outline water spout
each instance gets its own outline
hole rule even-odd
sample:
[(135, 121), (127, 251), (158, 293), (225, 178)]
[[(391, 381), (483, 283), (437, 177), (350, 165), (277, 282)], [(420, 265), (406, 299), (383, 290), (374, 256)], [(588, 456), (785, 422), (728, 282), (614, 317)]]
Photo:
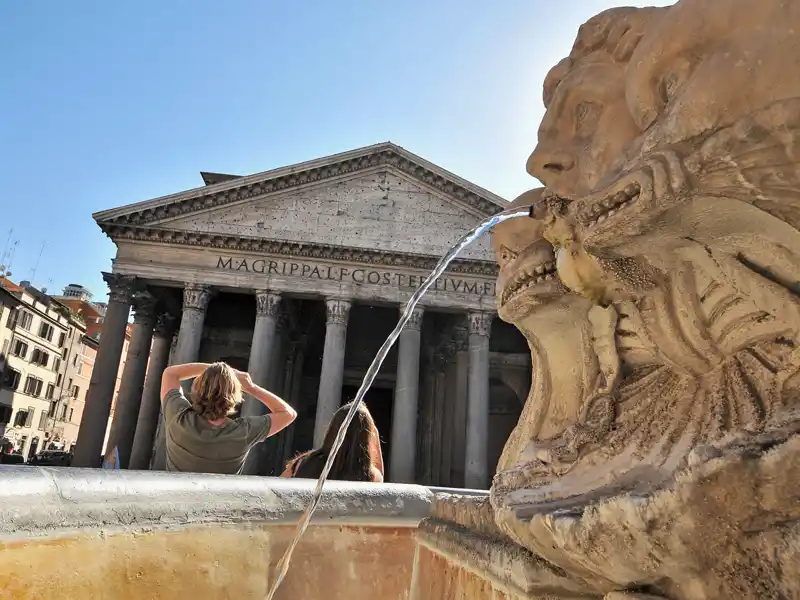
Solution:
[(273, 600), (275, 593), (285, 578), (294, 549), (307, 528), (319, 502), (324, 484), (331, 469), (336, 455), (344, 440), (347, 429), (366, 393), (370, 388), (386, 357), (421, 299), (443, 273), (451, 262), (467, 247), (483, 234), (502, 222), (513, 218), (532, 216), (532, 207), (525, 207), (506, 210), (484, 220), (471, 231), (461, 237), (438, 262), (431, 274), (418, 288), (405, 306), (397, 324), (377, 353), (366, 373), (350, 409), (338, 432), (324, 467), (316, 485), (311, 501), (299, 520), (292, 540), (278, 564), (278, 574), (267, 596), (267, 600)]

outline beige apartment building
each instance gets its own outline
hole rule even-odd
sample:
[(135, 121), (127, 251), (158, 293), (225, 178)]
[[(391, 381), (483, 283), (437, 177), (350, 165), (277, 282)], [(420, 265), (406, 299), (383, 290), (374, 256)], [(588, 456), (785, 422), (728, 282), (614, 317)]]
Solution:
[(57, 411), (59, 404), (71, 394), (85, 394), (86, 390), (70, 388), (66, 377), (67, 365), (76, 337), (82, 335), (79, 322), (71, 317), (68, 309), (50, 297), (27, 284), (17, 285), (6, 279), (0, 279), (0, 287), (18, 300), (17, 306), (5, 312), (0, 323), (0, 349), (5, 358), (0, 386), (0, 404), (12, 408), (2, 434), (26, 459), (56, 441), (55, 422), (70, 418), (67, 410)]
[[(0, 277), (0, 440), (29, 459), (37, 452), (46, 449), (72, 450), (76, 441), (104, 322), (105, 305), (91, 302), (91, 293), (74, 283), (66, 287), (63, 296), (52, 297), (22, 281), (19, 285)], [(114, 391), (115, 405), (130, 336), (127, 331)]]

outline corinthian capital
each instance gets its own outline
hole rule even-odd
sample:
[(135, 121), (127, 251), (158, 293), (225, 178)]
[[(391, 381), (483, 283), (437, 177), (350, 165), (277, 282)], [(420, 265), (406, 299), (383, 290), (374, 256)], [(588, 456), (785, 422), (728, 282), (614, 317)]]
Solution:
[(280, 311), (281, 295), (277, 293), (266, 290), (258, 290), (256, 294), (257, 311), (256, 312), (257, 316), (266, 316), (276, 318), (280, 315)]
[(127, 304), (132, 302), (134, 292), (136, 291), (137, 286), (136, 277), (128, 276), (112, 273), (103, 272), (102, 277), (109, 287), (109, 302), (121, 302)]
[(157, 318), (154, 331), (155, 336), (171, 338), (173, 336), (175, 329), (175, 317), (174, 317), (168, 313), (161, 313)]
[(211, 290), (210, 286), (191, 283), (185, 284), (183, 295), (183, 310), (190, 309), (205, 312), (211, 295)]
[(339, 299), (330, 299), (326, 301), (326, 308), (327, 324), (342, 324), (346, 325), (348, 321), (351, 302), (347, 300)]
[[(424, 308), (415, 308), (405, 326), (405, 329), (417, 330), (417, 331), (421, 330), (424, 314)], [(406, 306), (401, 306), (400, 310), (402, 314), (405, 310)]]
[(134, 295), (133, 299), (134, 323), (147, 325), (153, 322), (155, 318), (157, 301), (149, 292), (141, 292)]
[(491, 327), (495, 314), (496, 313), (480, 311), (482, 312), (472, 312), (469, 316), (469, 331), (470, 335), (490, 336)]

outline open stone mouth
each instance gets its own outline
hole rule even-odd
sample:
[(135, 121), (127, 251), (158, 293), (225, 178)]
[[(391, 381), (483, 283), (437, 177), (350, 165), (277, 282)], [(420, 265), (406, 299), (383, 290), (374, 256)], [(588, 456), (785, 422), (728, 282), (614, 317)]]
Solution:
[(583, 212), (580, 217), (581, 224), (591, 229), (620, 211), (632, 205), (639, 197), (641, 190), (639, 183), (629, 183), (624, 189), (594, 204)]
[(544, 282), (556, 278), (556, 261), (551, 261), (537, 266), (533, 268), (524, 269), (511, 280), (506, 286), (501, 298), (501, 304), (505, 304), (515, 296), (531, 287)]

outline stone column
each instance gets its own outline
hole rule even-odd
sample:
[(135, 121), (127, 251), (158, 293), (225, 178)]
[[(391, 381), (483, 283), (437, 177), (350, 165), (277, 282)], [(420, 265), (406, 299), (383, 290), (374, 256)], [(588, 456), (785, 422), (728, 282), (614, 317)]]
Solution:
[(440, 345), (435, 356), (434, 389), (431, 423), (432, 423), (432, 485), (439, 486), (443, 485), (442, 474), (444, 470), (443, 452), (444, 438), (444, 422), (446, 418), (445, 411), (445, 384), (446, 354), (444, 347)]
[(128, 318), (135, 286), (135, 278), (115, 274), (103, 273), (103, 277), (110, 289), (109, 300), (103, 323), (99, 346), (91, 378), (72, 462), (73, 466), (82, 467), (99, 467), (103, 443), (105, 437), (121, 354), (125, 340)]
[(154, 331), (154, 336), (151, 348), (149, 366), (145, 381), (128, 468), (131, 469), (146, 470), (150, 463), (161, 407), (160, 389), (163, 372), (168, 364), (174, 331), (174, 318), (167, 314), (163, 314), (158, 317)]
[[(307, 337), (302, 333), (300, 339), (291, 342), (290, 359), (287, 369), (287, 379), (284, 393), (290, 403), (301, 416), (305, 410), (301, 402), (301, 394)], [(282, 461), (284, 465), (293, 455), (295, 433), (299, 424), (300, 416), (295, 425), (284, 430), (285, 434), (282, 452)]]
[(322, 366), (316, 413), (314, 433), (314, 446), (319, 447), (322, 443), (325, 432), (332, 417), (341, 404), (341, 399), (347, 327), (351, 302), (343, 299), (327, 299), (326, 304), (326, 313), (327, 317)]
[(453, 383), (455, 400), (455, 409), (453, 417), (453, 454), (451, 484), (455, 487), (464, 487), (464, 477), (466, 438), (466, 416), (468, 400), (469, 360), (468, 330), (466, 324), (462, 327), (456, 327), (454, 331), (456, 343), (455, 372), (455, 379)]
[(211, 288), (205, 285), (193, 284), (186, 284), (183, 295), (183, 308), (175, 355), (175, 364), (183, 364), (197, 361), (202, 338), (203, 328), (206, 312), (211, 295)]
[[(273, 356), (276, 348), (277, 322), (280, 311), (281, 296), (268, 290), (261, 290), (256, 292), (256, 317), (248, 366), (248, 371), (255, 384), (267, 388), (272, 375), (271, 370), (274, 360)], [(243, 469), (243, 474), (255, 475), (261, 473), (266, 453), (266, 442), (254, 447), (248, 456)], [(268, 409), (262, 403), (247, 394), (242, 407), (242, 416), (259, 416), (267, 413)]]
[(488, 461), (487, 456), (489, 404), (489, 342), (491, 325), (494, 315), (486, 312), (478, 312), (469, 314), (469, 379), (465, 463), (465, 487), (484, 489), (488, 486)]
[(107, 449), (112, 450), (116, 447), (118, 451), (120, 468), (128, 468), (140, 407), (155, 323), (156, 299), (148, 293), (136, 294), (133, 300), (134, 321), (113, 420), (111, 425)]
[(419, 375), (421, 328), (424, 313), (422, 309), (415, 309), (399, 337), (397, 375), (394, 396), (391, 437), (391, 455), (389, 459), (390, 474), (389, 481), (396, 483), (413, 483), (415, 478), (416, 434), (419, 388)]
[(456, 343), (452, 335), (442, 347), (444, 358), (440, 379), (442, 394), (439, 417), (441, 424), (440, 432), (441, 446), (439, 481), (440, 486), (450, 486), (452, 481), (451, 475), (453, 460), (454, 425), (455, 411), (455, 393), (451, 386), (453, 378), (452, 374), (455, 368)]
[[(196, 362), (198, 358), (206, 312), (211, 295), (211, 290), (209, 286), (192, 283), (187, 283), (184, 288), (182, 313), (179, 332), (173, 357), (173, 364), (182, 364)], [(165, 433), (163, 419), (159, 419), (159, 423), (153, 455), (151, 470), (165, 470), (166, 463)]]

